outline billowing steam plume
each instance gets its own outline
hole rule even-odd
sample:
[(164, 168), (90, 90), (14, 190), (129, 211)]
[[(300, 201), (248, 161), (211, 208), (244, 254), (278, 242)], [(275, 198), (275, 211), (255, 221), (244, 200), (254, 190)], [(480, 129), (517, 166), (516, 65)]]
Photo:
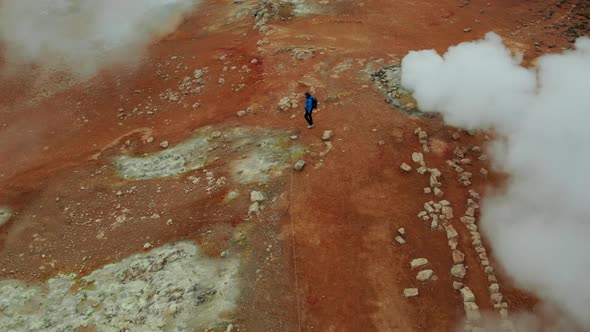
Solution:
[(585, 329), (590, 329), (590, 285), (587, 280), (590, 275), (590, 177), (585, 173), (590, 171), (590, 39), (582, 38), (576, 42), (576, 50), (559, 55), (547, 55), (538, 59), (536, 68), (528, 69), (521, 66), (520, 61), (503, 45), (500, 36), (489, 32), (483, 40), (461, 44), (452, 48), (442, 57), (433, 51), (410, 52), (402, 61), (403, 85), (412, 90), (422, 110), (441, 112), (449, 124), (470, 129), (493, 127), (502, 139), (491, 146), (495, 166), (511, 176), (506, 188), (483, 202), (481, 223), (497, 257), (503, 266), (520, 285), (533, 291), (549, 302), (557, 305), (574, 319)]
[(198, 0), (18, 0), (0, 0), (0, 41), (3, 45), (8, 63), (33, 63), (55, 67), (84, 75), (92, 75), (104, 65), (135, 62), (150, 42), (175, 30), (185, 16), (189, 13)]

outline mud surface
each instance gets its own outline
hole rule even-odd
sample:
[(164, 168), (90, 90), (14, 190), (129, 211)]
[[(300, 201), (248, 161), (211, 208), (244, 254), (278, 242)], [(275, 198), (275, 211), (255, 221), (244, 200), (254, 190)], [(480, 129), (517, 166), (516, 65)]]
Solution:
[[(583, 24), (588, 7), (581, 1), (367, 1), (293, 1), (289, 4), (269, 1), (204, 1), (176, 32), (153, 44), (138, 67), (114, 67), (84, 81), (40, 68), (18, 68), (18, 74), (4, 75), (0, 82), (0, 257), (1, 324), (16, 330), (102, 330), (132, 328), (149, 323), (158, 329), (198, 327), (218, 331), (447, 331), (461, 324), (465, 316), (461, 294), (453, 289), (452, 262), (445, 232), (433, 231), (416, 216), (430, 197), (423, 192), (429, 179), (400, 171), (401, 162), (411, 163), (412, 153), (424, 149), (413, 133), (418, 126), (428, 132), (430, 151), (424, 155), (428, 165), (442, 170), (444, 198), (453, 204), (456, 216), (464, 215), (469, 194), (447, 163), (456, 147), (486, 146), (486, 133), (462, 134), (459, 140), (452, 139), (458, 129), (446, 127), (438, 116), (421, 114), (406, 96), (392, 98), (395, 82), (374, 82), (390, 76), (379, 70), (395, 68), (409, 50), (433, 48), (440, 52), (459, 42), (481, 38), (487, 31), (496, 31), (529, 62), (544, 53), (558, 52), (571, 45), (571, 36), (587, 33)], [(115, 271), (117, 266), (176, 247), (183, 247), (192, 270), (157, 270), (125, 279)], [(464, 279), (478, 299), (480, 310), (496, 315), (488, 293), (488, 280), (469, 241), (469, 230), (457, 222), (469, 272)], [(177, 280), (183, 297), (163, 285), (156, 287), (171, 296), (154, 300), (143, 322), (138, 307), (123, 307), (126, 301), (146, 307), (124, 293), (136, 289), (151, 290), (143, 284), (154, 278)], [(511, 313), (537, 310), (536, 296), (516, 288), (497, 265), (496, 274)], [(476, 159), (468, 168), (474, 173), (470, 187), (485, 196), (488, 188), (500, 186), (506, 176), (490, 173), (486, 178), (477, 173), (490, 162)], [(437, 278), (422, 284), (408, 263), (416, 257), (426, 257)], [(320, 102), (314, 115), (315, 128), (309, 130), (303, 118), (304, 91), (312, 91)], [(83, 307), (88, 316), (61, 320), (52, 313), (52, 300), (67, 310)], [(199, 314), (199, 296), (207, 301), (223, 301), (223, 307), (203, 319)], [(294, 93), (302, 99), (281, 111), (280, 100)], [(406, 229), (405, 246), (393, 241), (399, 227)], [(405, 299), (402, 290), (418, 286), (420, 296)], [(100, 290), (99, 277), (108, 279), (109, 291), (94, 299)], [(307, 163), (300, 173), (291, 166), (301, 158)], [(325, 129), (334, 131), (328, 143), (321, 139)], [(263, 200), (251, 200), (251, 191), (263, 192)], [(101, 303), (95, 312), (82, 299)], [(101, 326), (109, 309), (114, 320)], [(123, 321), (120, 307), (132, 319)], [(195, 307), (180, 308), (188, 300)]]

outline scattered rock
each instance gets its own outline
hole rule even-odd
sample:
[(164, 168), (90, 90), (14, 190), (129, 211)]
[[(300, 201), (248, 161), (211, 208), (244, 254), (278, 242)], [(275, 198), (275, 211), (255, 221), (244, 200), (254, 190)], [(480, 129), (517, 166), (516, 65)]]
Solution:
[(238, 117), (242, 117), (246, 115), (247, 113), (246, 111), (242, 110), (240, 112), (239, 110), (236, 114)]
[(425, 194), (429, 194), (432, 193), (432, 189), (429, 187), (425, 187), (423, 190)]
[(464, 278), (467, 272), (465, 266), (462, 264), (455, 264), (451, 269), (451, 274), (455, 277), (462, 279)]
[(259, 204), (258, 202), (254, 202), (254, 203), (250, 205), (248, 214), (258, 213), (259, 211)]
[(433, 270), (427, 269), (429, 270), (424, 270), (417, 273), (416, 279), (419, 281), (427, 281), (431, 279), (434, 274)]
[(464, 287), (463, 283), (457, 281), (453, 281), (453, 287), (455, 290), (459, 290), (463, 288)]
[(453, 250), (452, 253), (453, 264), (460, 264), (464, 262), (465, 254), (458, 250)]
[(252, 191), (250, 197), (251, 201), (254, 202), (261, 202), (265, 200), (264, 194), (258, 191)]
[(398, 232), (400, 235), (405, 235), (406, 231), (405, 233), (405, 228), (400, 228), (399, 227)]
[(475, 302), (464, 302), (464, 308), (466, 315), (467, 320), (473, 322), (479, 321), (481, 319), (481, 315), (479, 311), (479, 308)]
[(489, 173), (487, 169), (483, 168), (481, 168), (480, 171), (481, 176), (486, 177), (487, 177)]
[(404, 297), (408, 298), (411, 297), (415, 297), (419, 295), (418, 289), (416, 288), (407, 288), (403, 290), (403, 293)]
[(458, 233), (453, 226), (449, 224), (444, 226), (446, 233), (448, 239), (454, 238), (458, 236)]
[(400, 169), (405, 172), (410, 172), (412, 171), (412, 167), (407, 164), (408, 163), (405, 163), (405, 162), (400, 165)]
[(400, 236), (396, 236), (395, 239), (396, 242), (400, 244), (404, 244), (407, 242)]
[(472, 31), (472, 28), (470, 27), (468, 27), (462, 30), (465, 32), (469, 32)]
[(297, 140), (298, 138), (298, 136), (297, 135), (294, 135), (290, 136), (290, 139), (293, 140)]
[(304, 167), (305, 166), (305, 162), (304, 160), (300, 160), (296, 162), (293, 168), (297, 171), (301, 171)]
[(492, 283), (489, 287), (489, 291), (491, 294), (498, 293), (499, 291), (499, 284), (497, 283)]
[(331, 139), (333, 135), (333, 132), (331, 130), (327, 130), (325, 131), (324, 131), (322, 136), (322, 140), (327, 141)]
[(460, 291), (464, 302), (475, 302), (475, 296), (474, 294), (469, 287), (465, 286)]
[(417, 259), (413, 259), (410, 263), (412, 269), (414, 269), (425, 265), (428, 264), (428, 260), (424, 258), (415, 258)]
[(490, 298), (492, 302), (497, 304), (501, 303), (503, 299), (503, 295), (502, 294), (498, 292), (499, 293), (495, 293), (491, 294)]
[(291, 101), (289, 97), (284, 97), (279, 101), (278, 106), (281, 111), (285, 111), (291, 108)]
[(168, 141), (164, 141), (160, 143), (160, 146), (165, 149), (169, 146), (169, 142)]
[(435, 187), (433, 191), (434, 191), (434, 195), (437, 197), (442, 198), (444, 196), (444, 192), (437, 187)]
[(423, 154), (419, 152), (413, 152), (412, 155), (412, 159), (415, 163), (422, 164), (424, 161)]

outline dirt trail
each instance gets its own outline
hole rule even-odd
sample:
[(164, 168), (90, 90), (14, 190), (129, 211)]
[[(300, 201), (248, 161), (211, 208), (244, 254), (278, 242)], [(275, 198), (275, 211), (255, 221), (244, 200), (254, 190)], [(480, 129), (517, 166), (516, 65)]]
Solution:
[[(444, 198), (453, 204), (457, 218), (466, 211), (467, 189), (455, 181), (456, 175), (446, 164), (456, 146), (485, 146), (484, 134), (452, 140), (456, 129), (446, 127), (438, 116), (408, 115), (389, 106), (369, 74), (401, 59), (409, 50), (433, 48), (440, 52), (462, 41), (480, 38), (488, 31), (496, 31), (528, 60), (568, 45), (561, 28), (552, 28), (570, 12), (570, 5), (555, 6), (560, 2), (502, 1), (306, 1), (293, 12), (283, 9), (266, 24), (266, 33), (255, 30), (251, 11), (260, 4), (256, 1), (235, 2), (207, 0), (171, 35), (153, 45), (138, 68), (112, 68), (85, 82), (64, 79), (43, 91), (38, 88), (43, 76), (35, 69), (23, 69), (21, 76), (7, 76), (0, 81), (0, 206), (9, 206), (15, 213), (1, 229), (0, 278), (39, 283), (61, 272), (90, 273), (103, 265), (164, 244), (184, 240), (196, 241), (208, 256), (218, 258), (227, 252), (241, 259), (241, 295), (237, 310), (225, 316), (240, 331), (450, 331), (465, 319), (461, 296), (454, 288), (450, 269), (453, 265), (445, 233), (434, 231), (416, 218), (427, 198), (428, 178), (400, 172), (401, 162), (411, 163), (412, 152), (423, 150), (413, 130), (419, 126), (428, 132), (433, 151), (424, 155), (428, 165), (442, 170)], [(287, 167), (261, 170), (270, 180), (248, 183), (239, 180), (249, 166), (236, 174), (234, 164), (249, 157), (250, 146), (264, 146), (263, 137), (238, 148), (232, 145), (238, 139), (217, 143), (204, 167), (181, 175), (138, 181), (123, 180), (113, 167), (113, 158), (123, 155), (139, 156), (161, 151), (164, 140), (172, 148), (192, 137), (196, 129), (215, 124), (223, 137), (234, 128), (266, 128), (279, 130), (285, 139), (272, 146), (273, 157), (288, 156)], [(482, 311), (494, 311), (488, 295), (488, 281), (469, 242), (469, 230), (456, 223), (469, 272), (465, 280), (475, 294)], [(513, 288), (500, 272), (496, 273), (511, 313), (535, 309), (535, 296)], [(302, 116), (303, 92), (312, 88), (321, 103), (313, 130), (308, 130)], [(427, 258), (438, 279), (420, 284), (408, 262), (417, 257)], [(475, 161), (471, 187), (485, 195), (486, 186), (501, 184), (502, 176), (491, 174), (486, 180), (476, 172), (489, 162)], [(251, 190), (262, 190), (267, 196), (259, 213), (249, 214)], [(299, 98), (297, 108), (279, 112), (277, 102), (293, 93)], [(186, 76), (200, 92), (172, 95), (167, 90), (178, 92)], [(405, 299), (402, 289), (418, 285), (420, 297)], [(393, 240), (399, 227), (405, 228), (407, 245), (399, 245)], [(292, 172), (290, 165), (299, 158), (307, 161), (303, 172)], [(332, 130), (331, 147), (322, 141), (323, 130)], [(294, 145), (304, 146), (305, 154), (291, 151)], [(239, 198), (227, 203), (231, 191), (239, 192)], [(552, 47), (536, 51), (538, 40)], [(194, 77), (197, 69), (204, 70), (202, 81)], [(129, 220), (113, 226), (123, 215)], [(223, 331), (226, 325), (212, 327)]]

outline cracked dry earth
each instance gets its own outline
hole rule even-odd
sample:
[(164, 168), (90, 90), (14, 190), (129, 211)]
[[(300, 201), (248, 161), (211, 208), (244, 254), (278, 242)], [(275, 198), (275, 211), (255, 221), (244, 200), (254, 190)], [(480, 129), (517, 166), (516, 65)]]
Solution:
[[(0, 330), (9, 331), (448, 331), (466, 325), (466, 330), (480, 330), (481, 315), (492, 315), (503, 322), (497, 329), (512, 331), (511, 314), (534, 310), (539, 302), (534, 296), (516, 288), (495, 261), (484, 235), (478, 232), (479, 201), (489, 186), (501, 186), (506, 176), (490, 172), (485, 147), (493, 133), (470, 133), (446, 126), (438, 116), (421, 114), (406, 91), (399, 87), (399, 61), (409, 50), (433, 48), (440, 52), (460, 42), (480, 38), (488, 31), (497, 31), (512, 49), (522, 52), (526, 61), (571, 46), (572, 36), (587, 33), (583, 24), (576, 23), (581, 6), (574, 1), (367, 1), (232, 1), (204, 0), (174, 33), (154, 43), (136, 68), (116, 67), (83, 81), (39, 68), (21, 68), (21, 75), (5, 76), (0, 83), (0, 279)], [(319, 101), (315, 129), (308, 130), (303, 119), (303, 92), (313, 90)], [(292, 168), (299, 159), (307, 163), (299, 173)], [(322, 139), (325, 130), (332, 130), (331, 138)]]

